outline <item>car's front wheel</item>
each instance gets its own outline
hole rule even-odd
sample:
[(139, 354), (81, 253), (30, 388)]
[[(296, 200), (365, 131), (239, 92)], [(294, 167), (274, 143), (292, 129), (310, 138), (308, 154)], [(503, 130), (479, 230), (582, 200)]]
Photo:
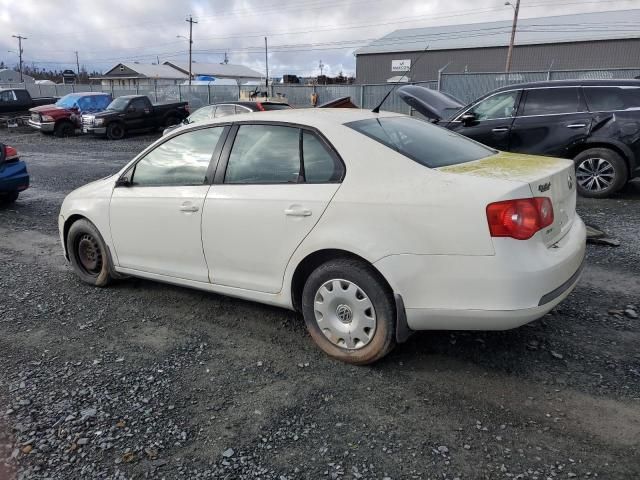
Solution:
[(628, 175), (626, 163), (622, 157), (616, 152), (612, 150), (604, 148), (593, 148), (584, 151), (575, 157), (577, 189), (579, 194), (585, 197), (598, 198), (605, 198), (618, 191), (626, 184)]
[(118, 122), (115, 122), (108, 125), (106, 131), (107, 138), (110, 140), (119, 140), (125, 137), (125, 129), (124, 125)]
[(110, 257), (105, 243), (97, 228), (90, 222), (84, 219), (80, 219), (72, 224), (69, 230), (66, 241), (68, 254), (73, 268), (75, 272), (80, 278), (84, 282), (97, 287), (103, 287), (109, 284), (112, 279), (110, 272), (111, 270)]
[(395, 345), (395, 306), (392, 295), (379, 274), (370, 266), (358, 260), (344, 258), (329, 261), (321, 265), (312, 272), (305, 283), (302, 296), (302, 311), (309, 332), (318, 346), (330, 356), (344, 362), (361, 365), (372, 363), (388, 354)]

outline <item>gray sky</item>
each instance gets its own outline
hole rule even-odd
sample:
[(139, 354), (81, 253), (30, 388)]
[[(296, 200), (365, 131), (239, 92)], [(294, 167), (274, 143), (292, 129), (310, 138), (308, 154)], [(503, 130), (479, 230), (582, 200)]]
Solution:
[[(25, 62), (46, 69), (75, 68), (75, 51), (79, 51), (80, 65), (104, 71), (121, 61), (138, 61), (145, 64), (168, 60), (187, 61), (188, 42), (176, 35), (188, 35), (187, 15), (191, 14), (199, 23), (194, 26), (194, 60), (202, 62), (222, 62), (226, 50), (231, 63), (244, 64), (264, 73), (264, 35), (268, 36), (270, 74), (276, 76), (288, 73), (300, 75), (318, 75), (320, 59), (325, 66), (324, 72), (330, 75), (353, 74), (355, 69), (354, 49), (396, 29), (435, 25), (458, 24), (511, 19), (514, 11), (501, 0), (181, 0), (0, 0), (0, 60), (11, 66), (17, 64), (17, 41), (10, 35), (19, 34), (29, 37), (23, 44)], [(522, 0), (520, 16), (524, 18), (596, 11), (639, 8), (640, 0)]]

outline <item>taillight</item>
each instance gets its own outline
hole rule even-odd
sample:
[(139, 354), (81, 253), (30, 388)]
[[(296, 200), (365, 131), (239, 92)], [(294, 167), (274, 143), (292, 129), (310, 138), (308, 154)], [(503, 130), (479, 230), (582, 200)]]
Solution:
[(256, 102), (256, 105), (259, 111), (265, 111), (265, 109), (261, 102)]
[(9, 146), (5, 146), (6, 160), (10, 160), (17, 159), (18, 157), (18, 153), (16, 148)]
[(525, 240), (530, 238), (538, 231), (552, 224), (554, 220), (553, 206), (549, 197), (538, 197), (534, 198), (510, 200), (492, 203), (487, 206), (486, 211), (490, 232), (492, 237), (508, 237), (520, 240)]

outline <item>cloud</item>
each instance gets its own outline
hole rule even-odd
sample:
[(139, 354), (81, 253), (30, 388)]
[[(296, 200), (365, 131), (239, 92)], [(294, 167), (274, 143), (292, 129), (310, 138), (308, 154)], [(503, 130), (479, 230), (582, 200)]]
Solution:
[[(80, 63), (90, 69), (106, 70), (120, 61), (138, 61), (142, 63), (170, 60), (187, 61), (188, 42), (176, 35), (188, 36), (187, 14), (192, 14), (198, 22), (194, 27), (194, 60), (202, 62), (222, 62), (226, 50), (231, 63), (244, 64), (261, 72), (265, 71), (264, 36), (268, 36), (270, 74), (276, 76), (285, 74), (318, 75), (320, 60), (325, 65), (324, 72), (329, 75), (355, 74), (354, 48), (397, 29), (451, 23), (467, 23), (511, 18), (512, 10), (493, 0), (408, 0), (402, 1), (374, 0), (194, 0), (177, 2), (172, 0), (94, 0), (90, 1), (72, 0), (42, 1), (38, 0), (0, 0), (0, 59), (10, 66), (17, 63), (17, 45), (11, 35), (19, 33), (28, 37), (23, 46), (25, 63), (48, 69), (75, 68), (75, 51), (79, 51)], [(549, 13), (552, 0), (535, 0), (541, 6), (522, 9), (522, 16), (541, 16)], [(601, 9), (596, 2), (587, 4), (553, 8), (555, 14)], [(621, 0), (607, 4), (607, 8), (632, 8), (633, 1)]]

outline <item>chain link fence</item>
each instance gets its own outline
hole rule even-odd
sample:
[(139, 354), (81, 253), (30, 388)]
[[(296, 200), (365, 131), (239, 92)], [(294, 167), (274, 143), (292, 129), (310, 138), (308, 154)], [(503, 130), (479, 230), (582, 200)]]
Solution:
[[(0, 88), (26, 88), (33, 97), (45, 96), (60, 97), (70, 93), (92, 91), (111, 93), (114, 98), (125, 95), (146, 95), (155, 103), (185, 101), (189, 102), (192, 111), (207, 104), (249, 98), (250, 93), (257, 92), (257, 98), (261, 97), (266, 89), (265, 85), (223, 86), (192, 85), (140, 86), (130, 88), (96, 85), (52, 85), (30, 84), (0, 84)], [(493, 90), (504, 86), (526, 82), (571, 79), (630, 79), (640, 76), (640, 68), (632, 69), (588, 70), (478, 73), (442, 73), (438, 81), (411, 83), (433, 89), (439, 89), (450, 94), (464, 102), (468, 103)], [(312, 107), (311, 98), (313, 92), (317, 92), (319, 105), (343, 97), (350, 97), (352, 102), (361, 108), (370, 109), (379, 104), (394, 84), (330, 85), (276, 85), (269, 86), (269, 96), (281, 98), (296, 108)], [(397, 95), (391, 94), (384, 103), (381, 109), (401, 113), (410, 114), (411, 110)]]

